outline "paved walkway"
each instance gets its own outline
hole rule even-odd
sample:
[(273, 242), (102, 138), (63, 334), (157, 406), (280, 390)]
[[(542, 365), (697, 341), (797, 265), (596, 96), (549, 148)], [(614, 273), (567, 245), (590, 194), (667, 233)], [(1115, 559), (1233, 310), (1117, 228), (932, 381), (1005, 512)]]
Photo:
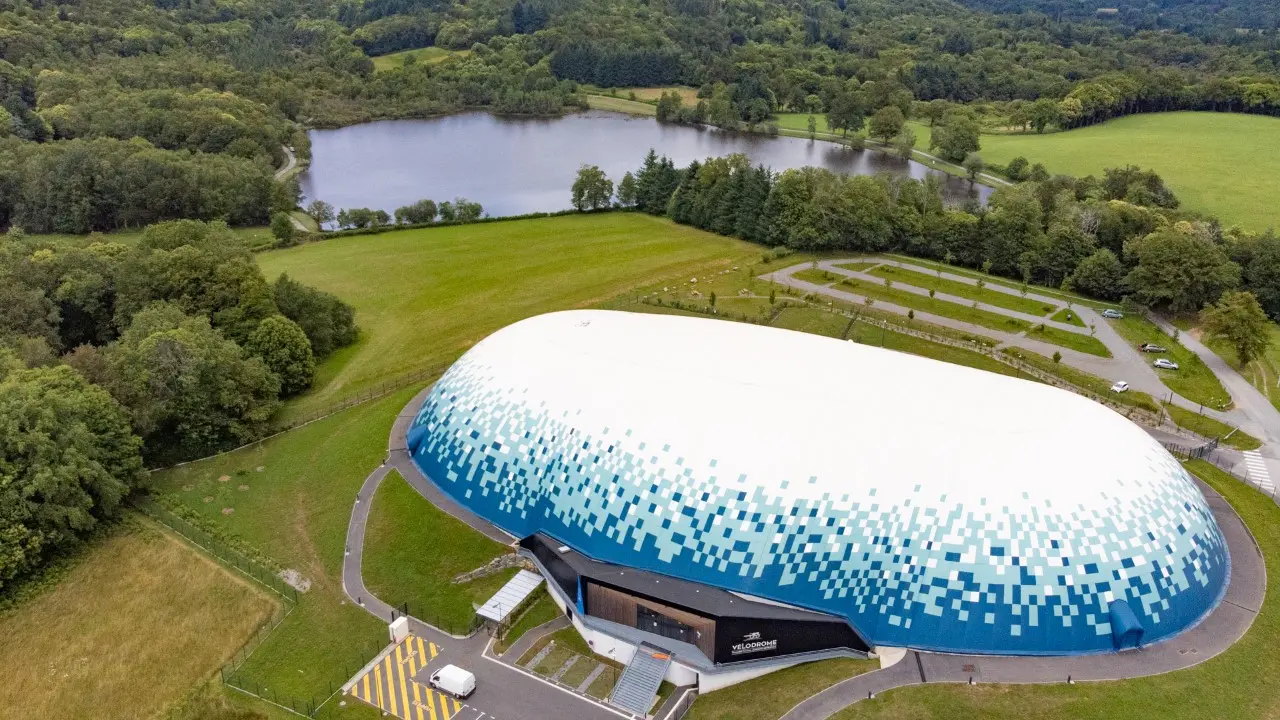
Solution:
[(1008, 657), (961, 655), (911, 651), (895, 665), (843, 681), (803, 701), (783, 716), (782, 720), (824, 720), (841, 709), (867, 698), (869, 692), (879, 693), (896, 688), (925, 683), (1008, 683), (1056, 683), (1128, 679), (1170, 672), (1197, 665), (1228, 649), (1245, 634), (1262, 608), (1266, 587), (1266, 573), (1263, 557), (1247, 528), (1223, 497), (1203, 483), (1202, 490), (1228, 543), (1231, 564), (1229, 585), (1221, 603), (1194, 628), (1168, 640), (1123, 653), (1062, 657)]

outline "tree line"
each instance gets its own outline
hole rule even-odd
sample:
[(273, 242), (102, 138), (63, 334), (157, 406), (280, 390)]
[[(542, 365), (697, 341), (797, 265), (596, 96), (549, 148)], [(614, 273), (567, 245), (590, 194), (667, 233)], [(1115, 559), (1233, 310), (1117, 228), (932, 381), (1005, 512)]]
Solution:
[[(619, 204), (703, 229), (771, 246), (813, 251), (900, 252), (1029, 282), (1060, 287), (1108, 301), (1128, 297), (1144, 306), (1173, 311), (1200, 310), (1232, 290), (1248, 291), (1268, 316), (1280, 319), (1280, 240), (1273, 232), (1253, 233), (1234, 228), (1224, 231), (1215, 220), (1179, 210), (1177, 199), (1156, 173), (1131, 166), (1107, 169), (1103, 178), (1051, 176), (995, 190), (985, 206), (971, 200), (960, 207), (944, 204), (938, 175), (916, 180), (887, 175), (846, 176), (810, 166), (776, 173), (739, 155), (695, 161), (680, 169), (651, 149), (638, 170), (623, 177), (629, 192), (618, 192)], [(580, 182), (596, 177), (591, 167), (583, 169)]]
[(281, 399), (310, 388), (317, 361), (357, 339), (353, 309), (333, 296), (284, 276), (268, 282), (246, 249), (222, 222), (175, 221), (149, 226), (135, 248), (97, 238), (84, 245), (36, 240), (12, 229), (0, 241), (0, 479), (0, 588), (40, 566), (46, 557), (91, 532), (99, 520), (114, 514), (123, 498), (144, 482), (143, 465), (191, 458), (262, 437)]

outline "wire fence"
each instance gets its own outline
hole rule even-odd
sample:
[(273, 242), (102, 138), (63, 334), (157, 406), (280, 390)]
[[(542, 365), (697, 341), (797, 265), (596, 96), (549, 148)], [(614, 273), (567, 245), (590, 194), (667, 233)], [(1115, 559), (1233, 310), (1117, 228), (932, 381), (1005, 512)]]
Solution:
[(386, 649), (387, 645), (368, 640), (359, 652), (335, 666), (335, 675), (327, 680), (323, 691), (306, 695), (288, 692), (281, 692), (259, 678), (252, 671), (252, 665), (247, 669), (244, 661), (253, 653), (251, 649), (238, 666), (230, 663), (222, 668), (221, 679), (224, 685), (266, 701), (295, 714), (310, 718), (325, 718), (338, 711), (338, 704), (329, 701), (341, 693), (344, 685)]
[(281, 578), (279, 574), (247, 556), (194, 524), (160, 505), (147, 496), (139, 496), (132, 500), (134, 507), (210, 554), (226, 565), (241, 573), (280, 596), (292, 605), (297, 603), (298, 591)]
[[(407, 601), (392, 608), (387, 619), (388, 623), (393, 622), (400, 617), (405, 616), (429, 626), (454, 637), (468, 637), (484, 626), (484, 619), (473, 613), (464, 621), (438, 614), (430, 607), (425, 608), (412, 606)], [(413, 613), (416, 608), (418, 614)], [(378, 613), (372, 613), (379, 617)]]
[(337, 414), (353, 407), (377, 400), (410, 386), (437, 378), (448, 368), (448, 363), (422, 369), (398, 376), (344, 399), (302, 416), (291, 418), (275, 425), (271, 433), (255, 440), (205, 456), (151, 469), (150, 473), (200, 462), (258, 445), (280, 435)]

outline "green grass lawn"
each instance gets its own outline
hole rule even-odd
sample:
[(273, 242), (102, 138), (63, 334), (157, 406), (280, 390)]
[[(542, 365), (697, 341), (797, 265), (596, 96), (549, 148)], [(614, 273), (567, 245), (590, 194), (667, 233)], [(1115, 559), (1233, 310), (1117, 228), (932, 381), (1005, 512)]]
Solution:
[(1085, 327), (1085, 324), (1075, 309), (1064, 307), (1052, 316), (1050, 319), (1057, 322), (1065, 323), (1080, 327)]
[(872, 275), (920, 288), (959, 297), (989, 305), (1037, 316), (1047, 315), (1055, 309), (1055, 305), (1011, 294), (997, 290), (939, 277), (924, 272), (888, 265), (882, 265), (870, 271)]
[(773, 327), (782, 328), (826, 336), (839, 339), (843, 338), (845, 331), (850, 328), (851, 320), (842, 314), (811, 307), (791, 307), (781, 310), (772, 323)]
[(1237, 429), (1233, 432), (1232, 426), (1209, 417), (1201, 415), (1194, 411), (1166, 403), (1165, 407), (1171, 417), (1178, 426), (1208, 438), (1225, 438), (1222, 443), (1241, 450), (1254, 450), (1261, 446), (1261, 441), (1254, 437)]
[(1165, 334), (1155, 324), (1140, 316), (1130, 313), (1122, 319), (1108, 320), (1121, 336), (1135, 348), (1145, 343), (1155, 343), (1167, 348), (1169, 352), (1158, 355), (1144, 355), (1148, 364), (1158, 357), (1167, 357), (1180, 365), (1178, 371), (1157, 370), (1157, 375), (1166, 386), (1189, 400), (1214, 408), (1230, 407), (1230, 397), (1218, 379), (1199, 357)]
[[(1016, 280), (999, 276), (986, 274), (978, 270), (916, 257), (893, 254), (886, 254), (889, 257), (915, 265), (927, 268), (983, 280), (989, 285), (1000, 285), (1017, 291), (1021, 289), (1021, 284)], [(1118, 308), (1119, 305), (1091, 298), (1054, 288), (1032, 284), (1028, 286), (1033, 292), (1070, 303), (1085, 305), (1099, 309)]]
[(668, 277), (687, 278), (756, 258), (760, 248), (640, 213), (610, 213), (396, 231), (375, 235), (337, 238), (258, 255), (258, 260), (269, 280), (285, 272), (300, 281), (335, 294), (355, 307), (361, 340), (320, 363), (314, 390), (285, 406), (284, 418), (304, 416), (371, 388), (416, 373), (440, 373), (464, 351), (490, 333), (520, 319), (545, 312), (595, 305), (636, 287)]
[(857, 261), (855, 262), (839, 263), (835, 265), (836, 267), (859, 272), (863, 272), (880, 264), (879, 262), (873, 261)]
[(963, 349), (884, 329), (870, 324), (858, 322), (849, 333), (848, 338), (860, 343), (900, 351), (933, 359), (1015, 377), (1024, 377), (1017, 369), (979, 352)]
[[(151, 521), (130, 515), (116, 528), (86, 551), (54, 585), (0, 615), (0, 666), (5, 667), (5, 682), (0, 685), (0, 718), (143, 718), (169, 716), (197, 684), (212, 676), (277, 609), (277, 597), (237, 573), (230, 571)], [(218, 702), (221, 688), (210, 688), (211, 701)]]
[(408, 50), (377, 56), (372, 58), (374, 65), (375, 72), (382, 72), (403, 66), (406, 57), (414, 56), (418, 63), (430, 65), (438, 63), (450, 57), (464, 57), (470, 54), (470, 50), (453, 51), (433, 46), (424, 48)]
[[(367, 475), (383, 460), (392, 421), (417, 390), (409, 388), (377, 401), (361, 405), (242, 450), (152, 475), (155, 491), (165, 503), (196, 519), (201, 525), (284, 568), (296, 569), (313, 582), (309, 591), (301, 595), (295, 609), (248, 661), (241, 672), (280, 694), (304, 698), (328, 696), (331, 683), (340, 683), (386, 641), (385, 624), (347, 600), (340, 585), (347, 527), (355, 495)], [(339, 712), (338, 717), (377, 717), (376, 711), (351, 702)]]
[(1104, 343), (1092, 336), (1081, 333), (1076, 333), (1042, 324), (1034, 326), (1025, 336), (1034, 339), (1086, 353), (1102, 357), (1112, 357), (1111, 353)]
[(1051, 173), (1063, 173), (1081, 177), (1092, 174), (1101, 178), (1104, 168), (1133, 164), (1157, 171), (1181, 200), (1182, 207), (1217, 216), (1226, 227), (1235, 224), (1257, 231), (1280, 226), (1280, 206), (1274, 201), (1280, 190), (1280, 118), (1255, 115), (1197, 112), (1176, 112), (1133, 115), (1059, 134), (982, 135), (980, 154), (989, 162), (1005, 164), (1017, 155), (1045, 165)]
[(440, 510), (414, 490), (395, 470), (384, 479), (374, 498), (367, 529), (363, 570), (366, 585), (376, 596), (394, 606), (407, 602), (410, 614), (455, 634), (465, 634), (471, 627), (475, 616), (473, 604), (482, 604), (517, 572), (514, 568), (462, 585), (453, 585), (450, 579), (482, 566), (510, 549), (472, 530), (463, 523)]
[(1030, 330), (1031, 326), (1028, 322), (994, 312), (926, 296), (898, 288), (850, 277), (833, 276), (838, 280), (831, 288), (891, 303), (921, 312), (926, 312), (979, 326), (1011, 333), (1016, 333)]
[(528, 606), (502, 637), (495, 644), (495, 649), (500, 653), (515, 643), (529, 631), (560, 616), (560, 609), (553, 601), (545, 588), (539, 588), (529, 602)]
[(1237, 353), (1229, 344), (1219, 341), (1209, 341), (1204, 343), (1236, 369), (1280, 410), (1280, 325), (1271, 322), (1270, 327), (1271, 343), (1263, 355), (1242, 368), (1239, 362)]
[(788, 668), (698, 697), (686, 717), (691, 720), (773, 720), (780, 717), (797, 704), (808, 697), (841, 681), (879, 668), (879, 662), (874, 660), (858, 660), (842, 658), (803, 664)]
[(647, 116), (656, 116), (656, 106), (652, 104), (638, 101), (601, 95), (587, 95), (588, 105), (591, 109), (625, 113), (629, 114)]
[(1091, 374), (1060, 362), (1056, 363), (1050, 358), (1020, 347), (1002, 347), (1001, 352), (1020, 359), (1038, 369), (1052, 374), (1077, 387), (1088, 390), (1096, 394), (1106, 396), (1116, 402), (1156, 413), (1161, 413), (1161, 406), (1147, 393), (1133, 390), (1123, 393), (1113, 393), (1109, 390), (1114, 381)]
[(955, 718), (981, 718), (985, 720), (1225, 720), (1255, 720), (1280, 717), (1280, 654), (1275, 649), (1280, 640), (1280, 565), (1280, 508), (1268, 497), (1201, 460), (1186, 465), (1229, 501), (1253, 533), (1264, 555), (1269, 582), (1264, 607), (1245, 636), (1224, 653), (1186, 670), (1151, 677), (1117, 682), (1029, 685), (963, 684), (932, 684), (894, 690), (858, 703), (833, 716), (837, 720), (951, 720)]

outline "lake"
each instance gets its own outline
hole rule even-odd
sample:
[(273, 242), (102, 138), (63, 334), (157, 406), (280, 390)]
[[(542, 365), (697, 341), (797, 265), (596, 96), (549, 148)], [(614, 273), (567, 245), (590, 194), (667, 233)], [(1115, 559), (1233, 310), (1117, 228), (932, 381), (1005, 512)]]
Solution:
[(570, 209), (570, 190), (580, 164), (598, 165), (616, 184), (625, 172), (637, 170), (650, 147), (682, 167), (695, 159), (739, 153), (776, 171), (813, 165), (846, 174), (893, 173), (919, 179), (933, 173), (943, 177), (946, 201), (959, 202), (970, 197), (985, 200), (992, 190), (883, 152), (851, 150), (830, 142), (732, 132), (709, 128), (657, 123), (655, 119), (592, 110), (556, 118), (510, 118), (475, 112), (428, 119), (379, 121), (332, 130), (311, 130), (312, 164), (299, 178), (306, 202), (319, 198), (338, 208), (367, 207), (389, 211), (427, 197), (439, 201), (461, 197), (480, 202), (490, 216)]

